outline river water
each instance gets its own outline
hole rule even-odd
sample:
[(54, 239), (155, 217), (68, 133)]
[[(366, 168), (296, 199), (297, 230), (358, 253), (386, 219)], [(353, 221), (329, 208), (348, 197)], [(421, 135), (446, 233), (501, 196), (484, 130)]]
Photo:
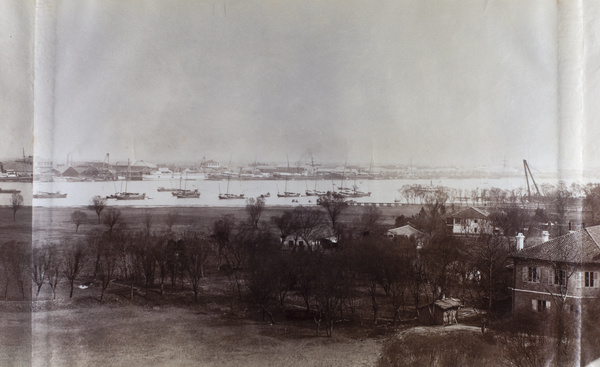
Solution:
[[(122, 181), (74, 182), (63, 181), (51, 182), (36, 182), (32, 185), (25, 183), (0, 183), (2, 189), (16, 188), (22, 190), (26, 205), (30, 205), (31, 194), (37, 192), (59, 192), (68, 194), (67, 198), (53, 199), (33, 199), (33, 206), (54, 207), (84, 206), (89, 205), (93, 196), (98, 195), (104, 197), (123, 191), (146, 193), (147, 200), (119, 201), (110, 198), (107, 205), (114, 206), (222, 206), (241, 207), (246, 205), (245, 200), (220, 200), (217, 194), (226, 192), (228, 184), (227, 180), (215, 181), (199, 179), (190, 179), (183, 181), (168, 179), (158, 179), (154, 180), (132, 181), (127, 183)], [(356, 181), (360, 191), (372, 192), (371, 196), (352, 199), (358, 202), (392, 203), (396, 199), (402, 199), (398, 189), (407, 184), (417, 184), (466, 189), (498, 187), (504, 189), (513, 189), (525, 186), (524, 179), (515, 177), (499, 179), (405, 179)], [(315, 203), (316, 197), (278, 198), (276, 193), (286, 191), (304, 193), (306, 189), (316, 189), (322, 191), (332, 190), (335, 184), (341, 184), (330, 180), (305, 180), (297, 179), (286, 182), (281, 180), (230, 180), (229, 185), (229, 194), (243, 194), (248, 198), (271, 193), (266, 200), (266, 205), (289, 205), (296, 204), (309, 205)], [(158, 192), (157, 187), (179, 188), (180, 186), (187, 189), (198, 189), (201, 194), (200, 198), (178, 199), (169, 192)], [(10, 194), (0, 194), (0, 205), (10, 205)], [(344, 182), (344, 186), (354, 186), (354, 181)], [(557, 183), (552, 180), (547, 180), (548, 183)], [(545, 181), (540, 179), (539, 185)]]

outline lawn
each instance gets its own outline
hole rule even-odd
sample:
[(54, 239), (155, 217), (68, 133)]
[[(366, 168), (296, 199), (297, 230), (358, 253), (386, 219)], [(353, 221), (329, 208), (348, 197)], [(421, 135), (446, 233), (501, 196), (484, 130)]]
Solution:
[(287, 321), (273, 325), (224, 312), (209, 311), (209, 306), (184, 307), (164, 306), (142, 307), (131, 305), (103, 304), (91, 304), (86, 307), (33, 312), (33, 366), (249, 366), (373, 366), (378, 357), (382, 342), (377, 339), (358, 339), (338, 334), (331, 338), (315, 337), (312, 330), (298, 328)]

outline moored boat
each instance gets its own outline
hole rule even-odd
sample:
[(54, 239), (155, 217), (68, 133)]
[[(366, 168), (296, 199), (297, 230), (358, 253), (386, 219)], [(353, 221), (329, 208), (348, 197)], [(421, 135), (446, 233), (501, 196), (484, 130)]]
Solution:
[(117, 200), (144, 200), (146, 197), (145, 193), (139, 194), (141, 193), (136, 193), (125, 192), (121, 193), (118, 193), (114, 195)]
[(302, 195), (299, 193), (297, 193), (285, 191), (282, 193), (278, 193), (277, 196), (280, 197), (299, 197)]
[(232, 194), (227, 193), (223, 194), (219, 194), (219, 199), (226, 199), (224, 200), (231, 199), (245, 199), (245, 198), (244, 194)]
[(0, 188), (0, 194), (9, 194), (18, 193), (22, 192), (20, 190), (12, 189), (4, 189)]
[(175, 196), (178, 198), (199, 198), (200, 196), (200, 194), (198, 190), (197, 189), (195, 190), (183, 190), (186, 192), (178, 192)]
[(67, 194), (62, 194), (58, 191), (54, 193), (46, 192), (39, 192), (33, 195), (33, 198), (40, 199), (44, 199), (51, 198), (49, 199), (56, 198), (66, 198), (67, 196)]
[[(131, 171), (129, 166), (128, 169), (128, 174), (126, 178), (125, 185), (125, 192), (115, 193), (115, 194), (111, 196), (118, 200), (143, 200), (147, 197), (145, 193), (139, 194), (141, 193), (136, 193), (128, 192), (127, 189), (128, 182), (132, 179), (131, 176)], [(128, 167), (129, 165), (129, 159), (128, 161)]]
[(178, 190), (179, 189), (172, 188), (158, 187), (157, 190), (159, 192), (173, 192)]

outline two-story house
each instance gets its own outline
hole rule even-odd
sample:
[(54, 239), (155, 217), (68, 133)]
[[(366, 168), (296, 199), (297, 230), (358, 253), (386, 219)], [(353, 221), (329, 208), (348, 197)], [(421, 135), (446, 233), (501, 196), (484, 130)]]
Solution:
[(523, 248), (524, 235), (517, 236), (517, 251), (511, 255), (514, 264), (513, 309), (513, 314), (519, 314), (531, 312), (540, 312), (561, 306), (563, 310), (579, 313), (595, 304), (600, 296), (600, 226), (584, 228), (530, 247)]

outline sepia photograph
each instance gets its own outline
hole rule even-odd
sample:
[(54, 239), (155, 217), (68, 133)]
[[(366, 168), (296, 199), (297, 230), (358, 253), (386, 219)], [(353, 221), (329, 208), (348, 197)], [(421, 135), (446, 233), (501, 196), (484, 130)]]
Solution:
[(600, 171), (600, 1), (451, 0), (196, 0), (0, 0), (0, 288), (0, 366), (596, 366), (600, 366)]

